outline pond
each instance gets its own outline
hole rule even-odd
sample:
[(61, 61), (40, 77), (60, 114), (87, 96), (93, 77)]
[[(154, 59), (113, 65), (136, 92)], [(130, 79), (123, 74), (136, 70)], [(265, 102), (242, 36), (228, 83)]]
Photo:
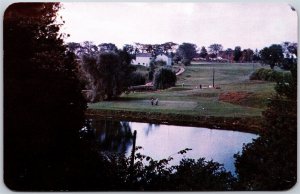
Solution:
[[(225, 169), (235, 174), (234, 160), (233, 155), (242, 151), (243, 144), (251, 143), (258, 136), (254, 134), (241, 132), (197, 127), (178, 126), (172, 125), (119, 121), (103, 120), (93, 119), (89, 119), (89, 124), (92, 134), (92, 139), (98, 143), (103, 151), (116, 152), (125, 152), (128, 157), (131, 152), (133, 144), (133, 131), (137, 130), (136, 146), (140, 146), (143, 148), (138, 152), (151, 157), (156, 160), (167, 158), (170, 156), (174, 158), (169, 164), (179, 164), (179, 161), (184, 157), (196, 159), (203, 157), (207, 160), (212, 160), (224, 164)], [(186, 148), (193, 149), (182, 155), (176, 153), (181, 150), (182, 150)], [(84, 127), (83, 132), (88, 130)]]

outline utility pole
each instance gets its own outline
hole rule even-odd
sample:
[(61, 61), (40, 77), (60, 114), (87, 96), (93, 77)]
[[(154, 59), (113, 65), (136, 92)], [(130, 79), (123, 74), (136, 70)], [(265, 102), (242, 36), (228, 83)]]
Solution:
[(214, 84), (215, 71), (214, 67), (213, 69), (213, 89), (215, 87)]

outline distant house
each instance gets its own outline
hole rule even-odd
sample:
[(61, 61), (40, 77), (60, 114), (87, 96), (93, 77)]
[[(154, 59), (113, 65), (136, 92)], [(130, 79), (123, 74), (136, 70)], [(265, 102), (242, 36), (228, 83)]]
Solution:
[(137, 53), (136, 55), (136, 59), (132, 61), (132, 64), (135, 65), (142, 65), (148, 67), (150, 64), (150, 62), (152, 58), (152, 54), (150, 53)]
[(283, 57), (286, 59), (287, 58), (292, 59), (290, 58), (297, 59), (297, 56), (295, 54), (287, 53), (283, 53)]
[(155, 61), (165, 61), (167, 66), (171, 66), (172, 64), (172, 60), (171, 56), (165, 54), (165, 53), (161, 53), (157, 55), (155, 59)]

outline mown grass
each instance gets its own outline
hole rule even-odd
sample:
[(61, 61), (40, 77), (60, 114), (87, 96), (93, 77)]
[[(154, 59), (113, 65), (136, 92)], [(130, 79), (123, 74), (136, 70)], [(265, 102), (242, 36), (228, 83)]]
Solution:
[[(141, 112), (170, 113), (174, 113), (187, 115), (236, 117), (261, 116), (262, 111), (266, 108), (267, 100), (274, 92), (274, 87), (275, 83), (262, 81), (250, 81), (249, 77), (253, 70), (263, 67), (258, 64), (246, 64), (208, 63), (204, 64), (194, 63), (190, 66), (187, 66), (185, 72), (178, 77), (177, 86), (168, 89), (149, 92), (138, 92), (127, 94), (123, 94), (118, 100), (112, 101), (107, 101), (91, 104), (89, 104), (89, 109), (102, 110), (123, 110)], [(224, 102), (219, 100), (219, 95), (227, 92), (246, 92), (250, 94), (247, 97), (237, 102)], [(215, 85), (220, 87), (220, 89), (206, 88), (207, 86), (212, 85), (212, 70), (215, 69)], [(159, 106), (151, 106), (150, 98), (159, 98)], [(200, 84), (204, 87), (203, 89), (199, 89)]]

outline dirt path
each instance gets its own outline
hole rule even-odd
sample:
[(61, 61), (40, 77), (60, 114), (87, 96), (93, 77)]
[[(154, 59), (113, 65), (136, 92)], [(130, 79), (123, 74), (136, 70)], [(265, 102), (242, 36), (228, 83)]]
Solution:
[(185, 68), (181, 67), (180, 66), (180, 70), (176, 73), (176, 76), (178, 76), (182, 74), (185, 70)]

